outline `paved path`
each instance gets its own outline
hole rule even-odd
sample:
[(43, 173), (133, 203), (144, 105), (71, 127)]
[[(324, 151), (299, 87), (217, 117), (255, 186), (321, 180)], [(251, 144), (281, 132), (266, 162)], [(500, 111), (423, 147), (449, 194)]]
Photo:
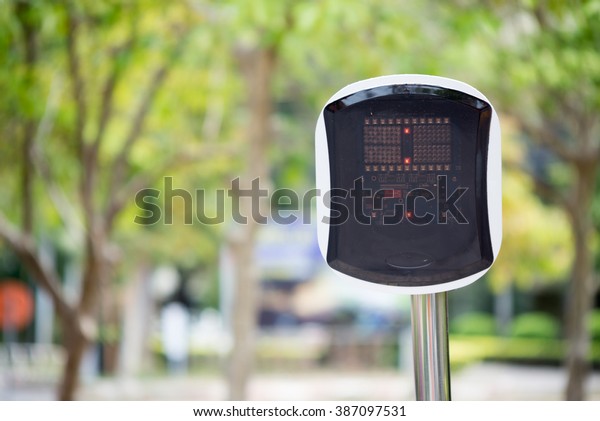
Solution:
[[(283, 375), (279, 373), (258, 375), (251, 383), (249, 399), (255, 400), (414, 400), (412, 373), (376, 372), (340, 373), (330, 372), (310, 372)], [(559, 368), (518, 366), (488, 363), (471, 366), (453, 374), (452, 383), (453, 400), (561, 400), (565, 383), (564, 369)], [(141, 381), (111, 380), (98, 382), (85, 388), (81, 397), (87, 399), (160, 399), (218, 400), (226, 398), (226, 388), (222, 379), (217, 377), (207, 378), (193, 378), (185, 377)], [(600, 372), (596, 372), (591, 376), (588, 386), (591, 399), (600, 400)]]
[[(380, 372), (337, 373), (333, 372), (284, 373), (262, 374), (255, 377), (250, 386), (249, 400), (414, 400), (412, 375), (408, 373)], [(561, 400), (565, 382), (564, 369), (558, 368), (519, 366), (486, 363), (475, 365), (453, 373), (452, 392), (454, 400)], [(83, 386), (79, 395), (79, 399), (90, 400), (221, 400), (226, 398), (226, 387), (223, 379), (217, 376), (187, 377), (132, 379), (100, 379)], [(33, 388), (24, 386), (8, 389), (0, 387), (0, 400), (40, 400), (53, 398), (53, 391), (50, 386)], [(600, 372), (594, 372), (588, 384), (589, 399), (600, 400)]]

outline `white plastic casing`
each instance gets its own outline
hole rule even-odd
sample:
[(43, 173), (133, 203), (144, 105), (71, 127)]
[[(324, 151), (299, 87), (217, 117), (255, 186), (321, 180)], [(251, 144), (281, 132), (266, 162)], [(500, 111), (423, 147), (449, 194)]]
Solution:
[[(499, 120), (496, 112), (492, 105), (492, 115), (490, 125), (487, 164), (487, 198), (490, 235), (494, 261), (496, 260), (502, 241), (502, 229), (501, 136)], [(330, 215), (330, 204), (325, 202), (325, 193), (330, 190), (330, 175), (328, 145), (323, 113), (324, 108), (320, 114), (317, 122), (315, 136), (316, 174), (316, 186), (320, 193), (320, 197), (317, 201), (317, 227), (318, 243), (322, 255), (326, 260), (329, 238), (329, 225), (325, 221)], [(413, 74), (383, 76), (364, 80), (353, 83), (340, 90), (329, 99), (326, 105), (357, 92), (381, 86), (396, 85), (427, 85), (450, 89), (462, 92), (485, 101), (491, 106), (490, 101), (479, 91), (466, 83), (444, 77)], [(332, 269), (338, 276), (350, 282), (360, 281), (362, 286), (368, 286), (380, 291), (407, 294), (426, 294), (442, 292), (457, 289), (468, 285), (480, 278), (488, 271), (489, 267), (481, 271), (463, 278), (441, 284), (426, 286), (391, 286), (367, 282)]]

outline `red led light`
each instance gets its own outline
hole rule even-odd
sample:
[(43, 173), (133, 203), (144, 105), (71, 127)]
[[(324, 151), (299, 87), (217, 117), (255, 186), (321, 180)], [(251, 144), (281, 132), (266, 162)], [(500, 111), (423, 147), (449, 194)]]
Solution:
[(405, 159), (404, 157), (404, 164), (409, 164), (411, 163), (411, 159), (410, 157), (406, 157)]
[(410, 129), (409, 127), (405, 127), (403, 131), (405, 135), (406, 134), (410, 134)]
[(411, 211), (407, 211), (406, 214), (407, 218), (412, 218), (413, 216), (413, 212)]

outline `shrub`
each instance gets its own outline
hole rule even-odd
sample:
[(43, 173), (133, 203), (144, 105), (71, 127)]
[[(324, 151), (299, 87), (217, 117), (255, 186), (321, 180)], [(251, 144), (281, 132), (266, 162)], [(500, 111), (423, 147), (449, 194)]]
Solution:
[(493, 336), (496, 331), (496, 326), (494, 318), (491, 314), (475, 312), (473, 313), (467, 313), (458, 317), (451, 323), (450, 328), (452, 333), (463, 335), (480, 336)]
[(529, 313), (523, 314), (515, 318), (511, 327), (511, 333), (513, 337), (526, 338), (553, 339), (559, 338), (560, 326), (557, 320), (549, 314), (538, 312)]
[(592, 311), (589, 317), (589, 330), (592, 341), (600, 341), (600, 308)]

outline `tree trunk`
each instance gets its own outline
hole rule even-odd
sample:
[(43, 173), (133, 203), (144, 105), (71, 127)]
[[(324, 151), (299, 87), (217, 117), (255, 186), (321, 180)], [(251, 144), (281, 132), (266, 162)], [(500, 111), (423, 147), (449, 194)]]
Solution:
[(88, 348), (90, 343), (84, 334), (78, 331), (80, 329), (72, 329), (70, 340), (65, 348), (67, 352), (67, 360), (63, 372), (63, 376), (59, 388), (58, 399), (62, 401), (70, 401), (75, 399), (75, 392), (79, 386), (80, 368), (83, 357)]
[(233, 302), (234, 309), (232, 322), (233, 346), (229, 356), (228, 377), (229, 400), (245, 400), (247, 392), (247, 386), (254, 364), (254, 360), (256, 332), (256, 324), (260, 283), (254, 258), (255, 227), (245, 226), (243, 235), (237, 243), (230, 243), (235, 267), (235, 282)]
[[(237, 224), (234, 228), (229, 240), (235, 266), (235, 279), (233, 303), (233, 345), (229, 358), (228, 386), (230, 400), (242, 400), (246, 398), (247, 385), (254, 365), (255, 337), (260, 282), (254, 255), (257, 222), (252, 217), (252, 208), (249, 198), (242, 198), (240, 202), (240, 214), (248, 218), (247, 224)], [(246, 169), (244, 177), (240, 182), (240, 189), (250, 189), (252, 180), (259, 178), (261, 188), (269, 188), (269, 175), (267, 155), (270, 138), (270, 121), (272, 110), (271, 82), (275, 66), (275, 55), (272, 49), (258, 48), (251, 51), (241, 53), (241, 65), (246, 81), (250, 118), (248, 130), (248, 151), (246, 155)], [(263, 203), (261, 215), (265, 216)]]
[[(72, 400), (77, 387), (81, 362), (88, 347), (95, 339), (97, 329), (96, 322), (99, 286), (108, 278), (108, 271), (113, 263), (114, 255), (107, 255), (107, 242), (115, 219), (127, 202), (123, 197), (129, 197), (126, 193), (132, 189), (129, 178), (133, 173), (129, 160), (132, 148), (140, 138), (154, 98), (185, 42), (178, 42), (177, 46), (153, 74), (135, 112), (121, 148), (112, 161), (112, 176), (107, 180), (100, 179), (99, 169), (102, 143), (113, 113), (114, 103), (113, 94), (121, 75), (125, 73), (123, 64), (118, 58), (120, 53), (133, 51), (135, 31), (131, 32), (131, 38), (119, 46), (110, 45), (112, 66), (103, 85), (99, 101), (93, 101), (100, 112), (96, 123), (89, 112), (88, 83), (93, 87), (98, 79), (96, 74), (88, 81), (79, 54), (81, 27), (90, 23), (87, 7), (73, 7), (73, 2), (65, 2), (51, 19), (58, 19), (65, 30), (55, 35), (65, 41), (68, 75), (74, 104), (73, 141), (79, 160), (81, 206), (85, 227), (86, 245), (81, 293), (77, 303), (67, 301), (57, 272), (40, 259), (33, 234), (35, 222), (35, 166), (50, 187), (56, 187), (50, 171), (51, 165), (42, 161), (35, 148), (46, 140), (48, 130), (46, 117), (55, 113), (54, 106), (49, 100), (42, 118), (38, 114), (36, 103), (45, 83), (36, 76), (38, 61), (40, 29), (43, 25), (45, 8), (37, 7), (36, 3), (29, 0), (12, 1), (15, 21), (21, 28), (14, 33), (22, 40), (24, 56), (24, 75), (14, 74), (26, 92), (22, 106), (16, 108), (17, 133), (23, 133), (21, 178), (22, 197), (21, 230), (17, 229), (0, 213), (0, 236), (15, 252), (32, 277), (51, 297), (60, 320), (67, 359), (57, 397), (63, 400)], [(179, 24), (172, 26), (180, 41), (189, 31), (182, 32)], [(108, 316), (115, 325), (120, 314), (111, 311)], [(96, 136), (90, 136), (86, 127), (96, 127)], [(145, 174), (136, 172), (134, 180), (138, 183)], [(104, 204), (99, 203), (103, 193), (107, 197)], [(64, 221), (68, 226), (70, 211)], [(100, 26), (87, 29), (101, 30)], [(148, 176), (152, 176), (153, 171), (148, 171)]]
[[(74, 400), (79, 381), (81, 364), (83, 357), (89, 346), (97, 336), (97, 317), (99, 289), (106, 277), (109, 263), (106, 259), (106, 250), (104, 240), (107, 234), (90, 222), (91, 232), (87, 234), (85, 268), (82, 281), (82, 291), (76, 315), (74, 319), (63, 325), (66, 337), (65, 346), (67, 354), (67, 361), (63, 371), (63, 376), (58, 395), (59, 400)], [(89, 221), (94, 219), (89, 215)]]
[(593, 225), (590, 213), (591, 202), (595, 190), (596, 164), (587, 162), (576, 165), (577, 177), (575, 188), (574, 201), (571, 205), (570, 217), (575, 247), (575, 253), (572, 271), (572, 276), (568, 298), (566, 321), (568, 345), (566, 363), (568, 374), (568, 381), (566, 391), (566, 400), (585, 400), (585, 382), (590, 369), (589, 357), (590, 345), (590, 338), (587, 319), (593, 307), (594, 290), (593, 279), (594, 270), (593, 263), (592, 247)]

